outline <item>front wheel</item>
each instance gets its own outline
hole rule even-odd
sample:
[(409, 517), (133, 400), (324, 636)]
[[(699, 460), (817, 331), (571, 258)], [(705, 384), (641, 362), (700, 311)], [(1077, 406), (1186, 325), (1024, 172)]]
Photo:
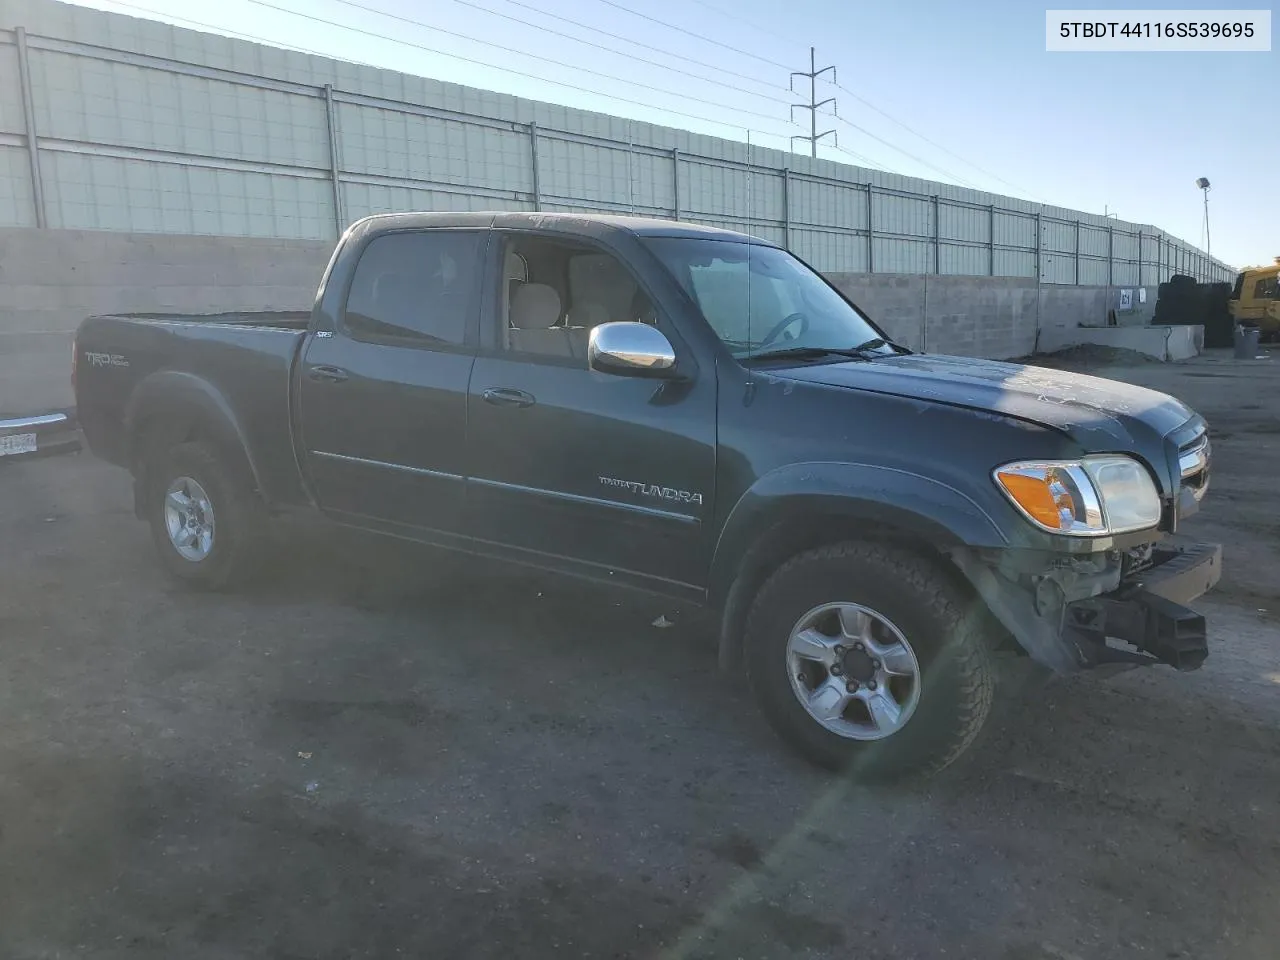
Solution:
[(226, 464), (215, 449), (201, 442), (178, 444), (154, 460), (147, 470), (148, 517), (159, 558), (169, 573), (185, 583), (208, 588), (221, 588), (246, 579), (256, 566), (263, 523), (261, 502), (248, 482)]
[(892, 546), (852, 541), (803, 553), (782, 565), (763, 586), (749, 614), (745, 642), (746, 663), (751, 686), (770, 724), (787, 743), (813, 762), (869, 780), (935, 772), (955, 760), (975, 738), (990, 712), (994, 687), (993, 663), (981, 629), (984, 621), (979, 603), (937, 562)]

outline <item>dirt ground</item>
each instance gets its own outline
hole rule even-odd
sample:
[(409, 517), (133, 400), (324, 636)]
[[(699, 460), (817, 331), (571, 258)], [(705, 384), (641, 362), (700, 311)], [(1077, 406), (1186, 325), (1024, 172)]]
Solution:
[(1161, 669), (1003, 691), (997, 720), (970, 759), (919, 790), (865, 789), (806, 767), (774, 741), (741, 685), (717, 675), (708, 622), (688, 609), (405, 548), (293, 529), (278, 531), (272, 573), (255, 589), (226, 597), (186, 593), (161, 579), (122, 472), (82, 455), (0, 467), (0, 958), (178, 958), (591, 957), (734, 958), (967, 957), (997, 960), (1277, 957), (1280, 929), (1280, 681), (1280, 360), (1242, 363), (1220, 354), (1177, 365), (1111, 366), (1096, 372), (1177, 393), (1210, 419), (1216, 459), (1212, 493), (1187, 532), (1226, 543), (1225, 582), (1201, 606), (1211, 622), (1212, 656), (1199, 673)]

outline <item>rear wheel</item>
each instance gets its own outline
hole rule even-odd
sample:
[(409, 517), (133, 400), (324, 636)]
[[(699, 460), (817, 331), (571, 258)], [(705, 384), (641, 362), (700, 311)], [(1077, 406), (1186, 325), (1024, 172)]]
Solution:
[(770, 724), (787, 743), (813, 762), (871, 780), (934, 772), (954, 761), (976, 737), (991, 709), (995, 672), (983, 632), (980, 606), (939, 563), (898, 548), (878, 544), (853, 542), (813, 550), (794, 557), (775, 572), (761, 590), (748, 617), (745, 652), (750, 683)]
[(249, 577), (256, 564), (263, 518), (262, 504), (247, 480), (225, 464), (214, 448), (201, 442), (179, 444), (155, 458), (147, 471), (148, 518), (160, 560), (168, 572), (184, 582), (208, 588), (223, 588)]

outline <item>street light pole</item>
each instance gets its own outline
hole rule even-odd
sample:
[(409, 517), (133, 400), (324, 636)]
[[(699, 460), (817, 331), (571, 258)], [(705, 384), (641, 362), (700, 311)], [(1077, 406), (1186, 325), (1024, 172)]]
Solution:
[(1208, 206), (1208, 193), (1211, 186), (1210, 181), (1204, 177), (1199, 177), (1196, 182), (1197, 186), (1202, 190), (1204, 199), (1204, 223), (1205, 249), (1206, 255), (1211, 255), (1211, 247), (1210, 226)]

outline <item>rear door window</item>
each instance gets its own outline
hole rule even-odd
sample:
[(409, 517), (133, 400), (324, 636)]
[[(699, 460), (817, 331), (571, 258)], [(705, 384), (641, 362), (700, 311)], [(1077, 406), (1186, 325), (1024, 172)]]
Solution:
[(431, 230), (427, 231), (390, 233), (375, 238), (366, 246), (354, 273), (343, 318), (344, 331), (356, 339), (432, 346), (462, 346), (478, 304), (486, 231)]

